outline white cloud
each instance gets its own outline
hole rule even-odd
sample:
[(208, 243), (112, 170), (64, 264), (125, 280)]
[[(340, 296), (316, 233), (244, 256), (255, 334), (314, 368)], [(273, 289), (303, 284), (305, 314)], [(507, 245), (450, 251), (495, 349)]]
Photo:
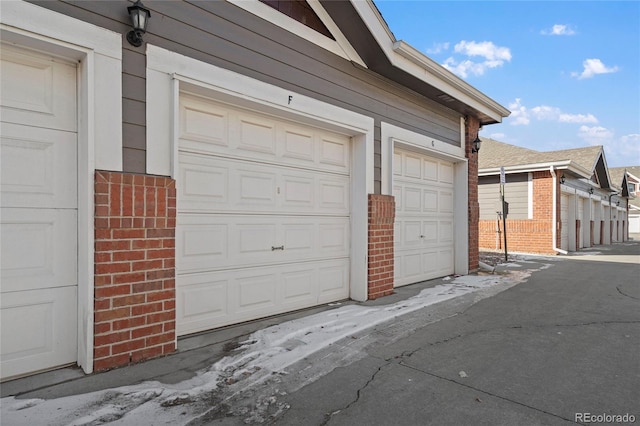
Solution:
[(561, 24), (555, 24), (549, 29), (545, 29), (541, 31), (541, 34), (546, 35), (574, 35), (576, 34), (575, 30), (574, 30), (567, 25)]
[(570, 114), (562, 112), (560, 108), (543, 105), (541, 106), (537, 106), (531, 109), (532, 115), (539, 120), (549, 120), (564, 123), (576, 123), (580, 124), (589, 123), (598, 123), (598, 119), (592, 114)]
[(601, 74), (613, 73), (617, 72), (619, 68), (616, 66), (608, 67), (602, 63), (600, 59), (595, 58), (593, 59), (586, 59), (583, 63), (583, 69), (582, 73), (572, 72), (571, 75), (579, 79), (583, 79), (590, 78), (596, 75)]
[(472, 58), (479, 57), (485, 60), (476, 61), (469, 59), (462, 60), (452, 57), (447, 58), (443, 64), (443, 66), (461, 77), (466, 78), (469, 74), (478, 75), (483, 75), (487, 69), (497, 68), (510, 61), (512, 56), (509, 48), (497, 46), (491, 42), (487, 41), (482, 42), (468, 41), (463, 40), (454, 46), (454, 52)]
[(570, 114), (562, 113), (558, 118), (558, 122), (571, 123), (598, 123), (598, 119), (594, 115), (590, 114)]
[(529, 113), (526, 107), (521, 104), (521, 99), (516, 97), (515, 101), (509, 104), (508, 109), (512, 112), (508, 118), (511, 125), (528, 125), (530, 122)]
[(610, 130), (604, 127), (599, 126), (595, 126), (591, 127), (583, 125), (579, 129), (578, 136), (585, 141), (591, 145), (604, 145), (611, 141), (614, 137), (614, 133)]
[(449, 49), (450, 43), (448, 42), (444, 42), (442, 43), (434, 43), (432, 47), (427, 49), (426, 48), (426, 53), (429, 54), (437, 54)]
[(491, 42), (486, 41), (482, 42), (469, 41), (469, 42), (463, 40), (454, 46), (454, 50), (455, 52), (464, 54), (468, 56), (479, 56), (484, 58), (488, 61), (511, 61), (511, 54), (509, 49), (505, 47), (500, 47), (495, 45)]

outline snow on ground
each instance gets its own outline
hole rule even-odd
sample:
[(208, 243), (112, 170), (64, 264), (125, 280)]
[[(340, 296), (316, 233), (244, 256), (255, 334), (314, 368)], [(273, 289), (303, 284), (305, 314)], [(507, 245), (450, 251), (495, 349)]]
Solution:
[[(183, 425), (206, 414), (208, 421), (217, 417), (214, 408), (218, 406), (220, 417), (229, 415), (229, 402), (233, 397), (278, 374), (286, 374), (286, 368), (344, 338), (354, 338), (356, 334), (398, 317), (434, 304), (496, 285), (508, 283), (516, 284), (525, 281), (533, 271), (551, 266), (544, 264), (542, 268), (513, 270), (505, 275), (470, 275), (444, 279), (440, 285), (422, 290), (418, 295), (393, 304), (377, 306), (349, 305), (275, 325), (253, 333), (237, 350), (237, 354), (225, 357), (190, 379), (174, 385), (150, 382), (50, 400), (35, 399), (23, 400), (8, 397), (1, 400), (0, 414), (3, 424), (15, 426), (39, 424), (81, 426), (110, 423), (120, 425), (160, 424)], [(267, 400), (260, 402), (266, 407), (275, 401)], [(288, 407), (270, 407), (271, 410), (283, 410)]]

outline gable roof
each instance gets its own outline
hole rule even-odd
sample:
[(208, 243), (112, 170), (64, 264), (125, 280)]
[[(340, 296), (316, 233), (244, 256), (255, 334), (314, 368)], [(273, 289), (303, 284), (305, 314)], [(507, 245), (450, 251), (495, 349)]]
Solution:
[(501, 142), (488, 138), (481, 137), (482, 143), (478, 156), (479, 175), (489, 175), (499, 173), (500, 167), (505, 167), (505, 170), (513, 172), (525, 172), (547, 170), (551, 167), (568, 170), (577, 175), (590, 180), (595, 175), (601, 188), (611, 188), (618, 185), (613, 185), (607, 167), (602, 146), (594, 146), (562, 150), (542, 152)]
[(614, 182), (618, 183), (622, 182), (625, 175), (625, 172), (631, 175), (636, 180), (640, 180), (640, 166), (628, 166), (626, 167), (615, 167), (609, 169), (611, 177)]
[(320, 0), (322, 5), (369, 68), (379, 74), (403, 85), (446, 107), (462, 114), (477, 117), (481, 125), (497, 123), (509, 115), (510, 111), (413, 47), (401, 40), (396, 39), (372, 0), (356, 0), (342, 1)]

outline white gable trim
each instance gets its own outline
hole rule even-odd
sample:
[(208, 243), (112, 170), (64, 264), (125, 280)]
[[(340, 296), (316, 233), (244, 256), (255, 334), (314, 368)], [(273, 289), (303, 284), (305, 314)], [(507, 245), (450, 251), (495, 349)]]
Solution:
[(366, 68), (366, 65), (328, 14), (321, 5), (318, 0), (307, 0), (307, 2), (330, 32), (336, 40), (327, 37), (308, 27), (292, 18), (257, 0), (226, 0), (231, 3), (245, 10), (319, 46), (350, 61), (353, 61)]

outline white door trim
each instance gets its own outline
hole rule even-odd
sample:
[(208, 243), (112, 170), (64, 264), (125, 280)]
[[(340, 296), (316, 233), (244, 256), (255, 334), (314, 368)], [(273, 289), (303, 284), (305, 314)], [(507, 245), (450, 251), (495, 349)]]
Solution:
[(351, 261), (350, 298), (360, 301), (367, 300), (368, 193), (373, 193), (374, 143), (374, 122), (373, 118), (288, 90), (231, 71), (151, 45), (147, 43), (147, 158), (147, 173), (151, 174), (176, 176), (176, 163), (178, 142), (176, 136), (178, 124), (177, 118), (179, 91), (186, 89), (235, 106), (247, 108), (349, 135), (352, 139), (351, 218)]
[(467, 275), (469, 271), (468, 261), (469, 257), (468, 222), (468, 162), (464, 155), (464, 146), (458, 147), (382, 121), (381, 126), (381, 192), (385, 195), (393, 195), (393, 155), (396, 145), (401, 148), (415, 151), (422, 154), (452, 162), (454, 167), (454, 273), (462, 275)]
[(121, 80), (122, 38), (119, 34), (24, 1), (3, 2), (0, 18), (0, 35), (3, 41), (42, 51), (79, 62), (78, 71), (78, 353), (78, 363), (87, 374), (93, 372), (94, 284), (94, 173), (96, 169), (122, 171), (122, 99)]

